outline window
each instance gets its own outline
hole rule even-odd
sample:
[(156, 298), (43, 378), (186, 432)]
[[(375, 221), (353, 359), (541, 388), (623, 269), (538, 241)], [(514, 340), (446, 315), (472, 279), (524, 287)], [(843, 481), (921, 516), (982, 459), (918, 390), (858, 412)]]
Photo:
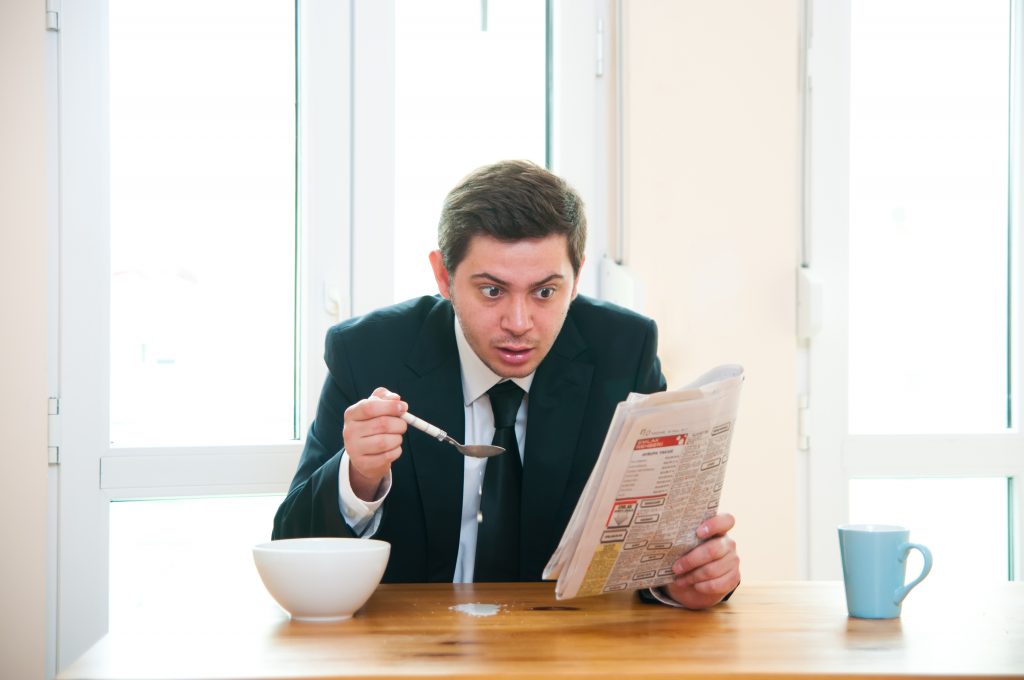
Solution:
[[(556, 2), (423, 3), (369, 0), (131, 2), (127, 0), (85, 0), (62, 7), (57, 84), (52, 120), (59, 123), (61, 184), (53, 199), (60, 216), (58, 377), (63, 435), (58, 490), (51, 501), (58, 525), (51, 551), (58, 598), (54, 641), (58, 671), (96, 641), (111, 623), (128, 626), (135, 605), (173, 601), (174, 587), (189, 589), (188, 579), (150, 593), (143, 574), (174, 552), (182, 574), (199, 579), (203, 550), (225, 550), (202, 537), (209, 527), (230, 527), (237, 540), (230, 559), (242, 579), (256, 576), (244, 545), (270, 537), (272, 510), (288, 485), (326, 372), (322, 359), (325, 331), (341, 319), (393, 301), (395, 289), (423, 294), (425, 282), (397, 277), (408, 256), (429, 277), (426, 255), (444, 194), (465, 172), (499, 157), (570, 158), (574, 168), (593, 169), (597, 119), (552, 117), (549, 70), (574, 85), (560, 99), (566, 111), (589, 111), (596, 96), (594, 5)], [(426, 115), (458, 78), (434, 48), (421, 65), (416, 54), (441, 36), (457, 48), (465, 70), (468, 50), (479, 51), (481, 73), (496, 68), (504, 83), (472, 83), (463, 99), (449, 97), (440, 122)], [(577, 178), (561, 169), (588, 199), (598, 176)], [(550, 45), (587, 57), (554, 62)], [(551, 131), (558, 131), (560, 157), (548, 151)], [(447, 163), (447, 179), (429, 172)], [(425, 10), (435, 21), (418, 25)], [(502, 115), (524, 123), (508, 127)]]
[(1008, 133), (1010, 122), (1010, 6), (1006, 0), (975, 2), (858, 1), (851, 4), (850, 135), (850, 432), (860, 434), (1003, 432), (1009, 427), (1008, 301)]
[(157, 3), (109, 0), (110, 79), (111, 440), (115, 446), (264, 443), (297, 439), (296, 215), (295, 8), (290, 3), (189, 0)]
[[(1021, 271), (1019, 267), (1020, 107), (1016, 83), (1021, 72), (1021, 2), (948, 0), (944, 2), (859, 0), (855, 2), (815, 3), (808, 56), (806, 266), (820, 283), (824, 308), (821, 331), (808, 340), (808, 574), (816, 579), (839, 577), (835, 526), (850, 520), (908, 524), (914, 538), (935, 548), (935, 574), (951, 580), (1021, 578), (1020, 556), (1024, 513), (1019, 481), (1024, 472), (1024, 441), (1020, 429)], [(973, 559), (963, 560), (962, 545), (969, 534)]]
[[(133, 3), (120, 0), (89, 0), (61, 8), (59, 96), (52, 119), (60, 124), (60, 242), (58, 366), (62, 429), (59, 490), (52, 500), (59, 527), (52, 550), (58, 599), (55, 631), (58, 669), (78, 657), (108, 626), (110, 573), (124, 573), (124, 554), (143, 555), (151, 534), (131, 528), (122, 518), (168, 502), (137, 499), (230, 496), (207, 520), (213, 525), (229, 516), (228, 505), (252, 503), (241, 496), (283, 492), (295, 468), (309, 400), (305, 388), (322, 383), (323, 363), (307, 361), (306, 337), (316, 335), (322, 348), (324, 327), (338, 320), (339, 309), (330, 310), (311, 291), (333, 290), (348, 266), (344, 251), (322, 259), (306, 256), (310, 249), (347, 240), (348, 223), (332, 219), (347, 194), (347, 149), (326, 133), (320, 119), (303, 119), (307, 139), (298, 140), (297, 97), (297, 6), (278, 2)], [(347, 5), (312, 1), (302, 6), (302, 20), (318, 20), (329, 35), (310, 35), (302, 56), (321, 50), (314, 79), (338, 104), (316, 107), (328, 115), (348, 107), (348, 64), (332, 51), (345, 47), (349, 30)], [(298, 148), (313, 141), (334, 154), (307, 164), (320, 183), (308, 181), (299, 222)], [(111, 500), (124, 501), (111, 524)], [(331, 122), (349, 135), (344, 117)], [(342, 178), (329, 195), (320, 187)], [(264, 538), (272, 527), (264, 515)], [(183, 499), (163, 507), (183, 508)]]
[(527, 159), (544, 166), (547, 162), (547, 21), (545, 0), (493, 0), (483, 3), (469, 3), (458, 0), (425, 3), (417, 0), (396, 1), (395, 28), (395, 175), (396, 199), (395, 301), (437, 292), (425, 254), (437, 247), (437, 224), (444, 195), (463, 177), (477, 167), (503, 159)]

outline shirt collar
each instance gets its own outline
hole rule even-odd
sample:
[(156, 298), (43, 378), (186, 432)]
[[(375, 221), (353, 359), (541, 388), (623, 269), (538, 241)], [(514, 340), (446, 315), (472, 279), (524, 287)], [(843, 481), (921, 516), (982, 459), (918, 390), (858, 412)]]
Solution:
[[(469, 344), (456, 316), (454, 323), (456, 339), (460, 362), (464, 402), (467, 407), (488, 391), (492, 387), (503, 380), (500, 376), (493, 372), (479, 357)], [(524, 377), (512, 379), (524, 392), (528, 393), (534, 377), (535, 371)]]

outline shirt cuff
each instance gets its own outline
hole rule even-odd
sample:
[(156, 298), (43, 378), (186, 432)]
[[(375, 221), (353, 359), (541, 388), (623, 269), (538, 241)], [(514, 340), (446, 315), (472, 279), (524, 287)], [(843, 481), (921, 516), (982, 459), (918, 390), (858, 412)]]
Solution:
[(683, 605), (673, 599), (664, 591), (662, 587), (649, 588), (648, 591), (652, 598), (663, 604), (678, 608), (685, 608)]
[(358, 536), (365, 538), (373, 537), (379, 527), (382, 513), (381, 507), (391, 487), (392, 477), (390, 469), (382, 480), (373, 501), (369, 502), (363, 500), (356, 495), (352, 488), (350, 477), (350, 460), (347, 452), (343, 452), (340, 463), (338, 479), (339, 487), (339, 507), (342, 517)]
[[(638, 591), (642, 601), (652, 604), (655, 602), (678, 608), (687, 608), (669, 596), (662, 585), (658, 587), (650, 588)], [(735, 588), (722, 598), (717, 604), (721, 604), (729, 600), (739, 586), (737, 584), (737, 588)]]

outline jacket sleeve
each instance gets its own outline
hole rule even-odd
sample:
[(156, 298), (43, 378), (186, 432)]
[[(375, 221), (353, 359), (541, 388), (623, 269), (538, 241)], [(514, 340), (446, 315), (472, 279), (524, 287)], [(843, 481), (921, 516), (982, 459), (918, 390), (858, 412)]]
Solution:
[(637, 370), (636, 381), (633, 391), (642, 394), (648, 394), (667, 390), (667, 385), (666, 379), (661, 370), (661, 365), (657, 353), (658, 332), (656, 324), (653, 320), (648, 320), (647, 332), (644, 337)]
[(343, 450), (342, 432), (344, 411), (357, 400), (351, 384), (340, 337), (335, 333), (328, 333), (326, 357), (329, 372), (322, 390), (315, 419), (310, 428), (297, 470), (290, 485), (288, 493), (275, 515), (272, 539), (277, 539), (322, 536), (355, 537), (355, 531), (345, 523), (340, 511), (338, 487), (339, 467)]

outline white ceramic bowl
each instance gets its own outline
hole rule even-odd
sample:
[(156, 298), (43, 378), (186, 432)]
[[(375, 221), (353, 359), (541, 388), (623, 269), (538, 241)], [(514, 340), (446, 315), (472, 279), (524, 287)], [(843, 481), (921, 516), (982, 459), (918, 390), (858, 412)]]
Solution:
[(390, 554), (390, 544), (380, 540), (348, 538), (299, 538), (273, 541), (253, 546), (253, 555), (257, 570), (267, 590), (280, 606), (296, 620), (311, 621), (335, 621), (350, 618), (369, 598), (381, 580)]

